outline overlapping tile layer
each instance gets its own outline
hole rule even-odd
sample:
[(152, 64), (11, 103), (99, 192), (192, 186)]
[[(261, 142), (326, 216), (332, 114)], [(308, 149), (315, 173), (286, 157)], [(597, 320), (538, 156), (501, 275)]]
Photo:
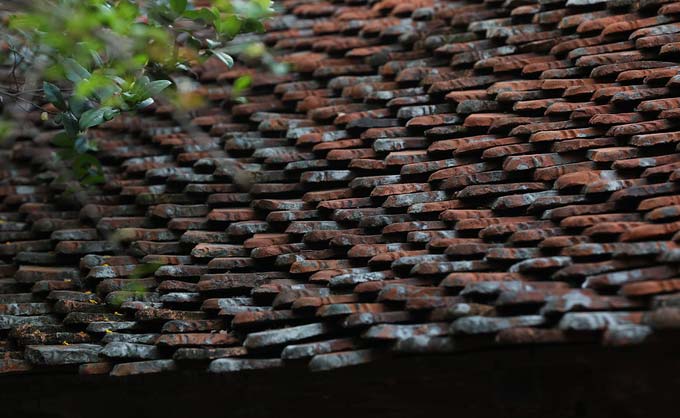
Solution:
[[(210, 106), (187, 117), (158, 106), (151, 115), (122, 117), (98, 133), (109, 182), (99, 193), (59, 198), (49, 181), (56, 175), (49, 157), (51, 131), (31, 132), (7, 152), (2, 181), (0, 312), (0, 372), (25, 372), (76, 364), (81, 374), (125, 375), (191, 369), (226, 372), (307, 364), (313, 370), (325, 370), (407, 353), (421, 355), (523, 344), (591, 343), (617, 346), (649, 343), (671, 337), (680, 326), (680, 109), (680, 4), (667, 1), (587, 0), (497, 1), (389, 0), (301, 1), (282, 1), (285, 13), (269, 22), (264, 41), (295, 70), (280, 77), (241, 67), (228, 70), (212, 60), (197, 71)], [(229, 101), (232, 80), (250, 72), (254, 81), (243, 104)], [(138, 265), (163, 265), (143, 275)], [(182, 117), (200, 132), (185, 128)]]

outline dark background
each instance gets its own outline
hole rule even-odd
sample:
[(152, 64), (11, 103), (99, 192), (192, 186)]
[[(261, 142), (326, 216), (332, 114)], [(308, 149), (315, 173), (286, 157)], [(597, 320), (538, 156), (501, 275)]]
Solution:
[(439, 356), (395, 358), (366, 365), (313, 374), (303, 366), (272, 370), (223, 375), (189, 372), (117, 378), (48, 372), (39, 374), (0, 377), (0, 417), (181, 417), (190, 418), (206, 416), (223, 417), (405, 417), (572, 417), (626, 417), (677, 416), (680, 408), (680, 361), (677, 344), (665, 346), (608, 349), (583, 346), (522, 348)]

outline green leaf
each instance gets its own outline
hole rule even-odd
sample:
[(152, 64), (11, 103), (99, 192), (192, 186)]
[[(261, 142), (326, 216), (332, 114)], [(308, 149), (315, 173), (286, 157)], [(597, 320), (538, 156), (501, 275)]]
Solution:
[(62, 123), (64, 127), (66, 133), (69, 137), (74, 138), (78, 135), (79, 131), (80, 131), (79, 126), (78, 118), (71, 112), (62, 112)]
[(14, 125), (11, 121), (7, 120), (4, 120), (0, 119), (0, 145), (9, 138), (12, 133), (12, 132)]
[(150, 82), (147, 87), (147, 90), (148, 96), (155, 96), (168, 87), (172, 84), (172, 82), (168, 80), (155, 80), (157, 81)]
[(143, 278), (154, 274), (163, 264), (157, 263), (146, 263), (144, 264), (140, 264), (135, 267), (131, 273), (129, 277), (134, 279)]
[(265, 31), (265, 29), (264, 25), (260, 20), (253, 18), (247, 18), (243, 24), (242, 28), (242, 32), (247, 33), (254, 32), (261, 33)]
[(73, 166), (73, 171), (75, 175), (78, 179), (82, 179), (91, 174), (101, 174), (102, 170), (101, 164), (97, 158), (90, 154), (79, 154), (74, 157), (72, 162)]
[(221, 42), (208, 38), (205, 39), (205, 40), (209, 48), (214, 49), (221, 46), (222, 44)]
[(96, 90), (94, 93), (95, 96), (99, 101), (104, 102), (110, 99), (121, 90), (115, 86), (111, 85)]
[(82, 114), (79, 120), (79, 126), (81, 130), (84, 130), (94, 126), (102, 124), (105, 120), (105, 114), (114, 110), (109, 107), (103, 107), (101, 108), (92, 109), (87, 111)]
[(125, 100), (133, 104), (144, 100), (149, 97), (149, 92), (148, 92), (150, 81), (147, 76), (142, 76), (135, 81), (129, 91), (130, 92), (124, 92), (123, 96)]
[(63, 131), (59, 133), (50, 141), (55, 145), (59, 147), (66, 148), (72, 148), (74, 144), (74, 139), (68, 135), (65, 131)]
[(69, 104), (69, 108), (75, 117), (80, 117), (80, 115), (91, 107), (88, 101), (85, 97), (78, 95), (72, 95), (68, 100)]
[(76, 152), (80, 153), (84, 153), (88, 151), (89, 149), (89, 144), (87, 138), (83, 136), (79, 136), (75, 141), (74, 146)]
[(142, 90), (146, 88), (150, 82), (150, 80), (148, 76), (143, 76), (136, 80), (135, 85), (136, 86)]
[(258, 5), (262, 10), (269, 10), (271, 7), (272, 0), (250, 0), (252, 1)]
[(153, 104), (154, 103), (154, 99), (149, 97), (136, 105), (136, 109), (139, 110), (143, 109)]
[(154, 2), (148, 10), (148, 14), (149, 20), (161, 25), (166, 26), (170, 24), (178, 17), (176, 12), (175, 12), (164, 2)]
[(235, 92), (239, 92), (249, 87), (252, 81), (252, 77), (248, 75), (244, 75), (239, 77), (235, 80), (233, 85), (233, 89)]
[(241, 32), (242, 24), (241, 20), (235, 15), (229, 15), (218, 23), (216, 26), (219, 32), (229, 38), (233, 38)]
[(86, 69), (72, 58), (66, 58), (63, 63), (64, 73), (65, 71), (66, 78), (75, 83), (80, 82), (81, 80), (89, 78), (92, 75)]
[(212, 51), (212, 53), (220, 59), (226, 66), (230, 68), (233, 66), (234, 62), (233, 58), (229, 55), (224, 52), (220, 51)]
[(202, 45), (201, 40), (192, 35), (186, 41), (188, 46), (196, 50), (200, 50), (202, 49)]
[(65, 148), (57, 151), (57, 156), (58, 154), (59, 158), (65, 161), (68, 161), (75, 157), (76, 153), (75, 151), (69, 148)]
[(211, 23), (215, 21), (218, 16), (215, 16), (211, 10), (207, 8), (200, 8), (202, 9), (188, 10), (184, 10), (183, 16), (189, 19), (196, 20), (202, 20), (207, 23)]
[(187, 0), (170, 0), (170, 6), (174, 12), (178, 14), (182, 14), (186, 10), (187, 4)]
[(86, 153), (90, 151), (98, 151), (97, 143), (89, 139), (85, 136), (79, 136), (75, 141), (73, 148), (78, 153)]
[(126, 84), (126, 80), (119, 76), (115, 75), (107, 75), (114, 83), (120, 87), (124, 86)]
[(89, 52), (92, 58), (94, 65), (98, 68), (100, 68), (104, 66), (104, 62), (102, 58), (98, 52), (90, 48)]
[(266, 48), (263, 43), (258, 42), (254, 42), (247, 45), (243, 50), (244, 55), (252, 59), (262, 57), (266, 52)]
[(104, 115), (104, 119), (107, 121), (112, 120), (120, 111), (117, 109), (107, 108), (109, 109), (105, 109)]
[(66, 110), (67, 106), (63, 96), (59, 88), (55, 85), (48, 82), (43, 82), (43, 88), (45, 95), (46, 99), (56, 107), (61, 110)]

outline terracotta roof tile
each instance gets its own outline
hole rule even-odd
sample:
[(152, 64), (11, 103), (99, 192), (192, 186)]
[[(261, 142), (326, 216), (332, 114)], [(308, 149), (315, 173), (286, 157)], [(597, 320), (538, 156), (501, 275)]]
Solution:
[[(450, 352), (484, 338), (486, 345), (589, 343), (630, 346), (666, 337), (659, 330), (677, 328), (679, 210), (677, 136), (677, 5), (621, 1), (614, 8), (592, 1), (447, 4), (439, 0), (408, 2), (389, 0), (366, 5), (360, 2), (283, 2), (285, 18), (271, 20), (263, 39), (280, 60), (296, 64), (290, 75), (274, 77), (243, 66), (228, 70), (212, 59), (197, 69), (208, 104), (191, 118), (201, 135), (189, 134), (163, 107), (141, 116), (118, 118), (97, 132), (110, 183), (76, 207), (55, 198), (60, 185), (44, 183), (42, 165), (50, 153), (49, 133), (23, 138), (15, 144), (0, 186), (0, 273), (0, 328), (10, 331), (1, 339), (18, 350), (18, 357), (0, 363), (0, 372), (29, 372), (34, 368), (78, 363), (82, 374), (134, 375), (200, 367), (216, 373), (283, 367), (300, 362), (318, 371), (370, 362), (396, 351), (415, 353)], [(248, 103), (222, 108), (234, 79), (243, 73), (255, 75), (254, 88), (244, 92)], [(236, 167), (254, 172), (252, 184), (237, 185)], [(160, 262), (154, 273), (138, 273), (140, 264)]]

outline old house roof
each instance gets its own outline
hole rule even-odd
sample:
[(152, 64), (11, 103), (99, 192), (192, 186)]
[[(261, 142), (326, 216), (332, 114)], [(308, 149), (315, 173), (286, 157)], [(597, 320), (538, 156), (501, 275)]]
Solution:
[[(50, 132), (22, 138), (8, 151), (2, 169), (0, 243), (0, 373), (26, 373), (47, 368), (118, 376), (190, 369), (221, 373), (304, 364), (316, 371), (361, 364), (394, 355), (423, 355), (535, 344), (637, 345), (661, 341), (680, 326), (680, 233), (680, 109), (680, 3), (658, 0), (445, 1), (441, 0), (323, 1), (285, 0), (285, 13), (269, 22), (264, 42), (295, 70), (276, 76), (242, 66), (229, 70), (214, 60), (197, 69), (209, 106), (191, 115), (192, 131), (165, 105), (143, 116), (122, 116), (97, 133), (109, 181), (103, 188), (82, 197), (82, 208), (54, 192)], [(232, 80), (251, 73), (254, 81), (241, 104), (229, 101)], [(246, 169), (233, 176), (235, 163)], [(159, 263), (159, 269), (138, 268)]]

